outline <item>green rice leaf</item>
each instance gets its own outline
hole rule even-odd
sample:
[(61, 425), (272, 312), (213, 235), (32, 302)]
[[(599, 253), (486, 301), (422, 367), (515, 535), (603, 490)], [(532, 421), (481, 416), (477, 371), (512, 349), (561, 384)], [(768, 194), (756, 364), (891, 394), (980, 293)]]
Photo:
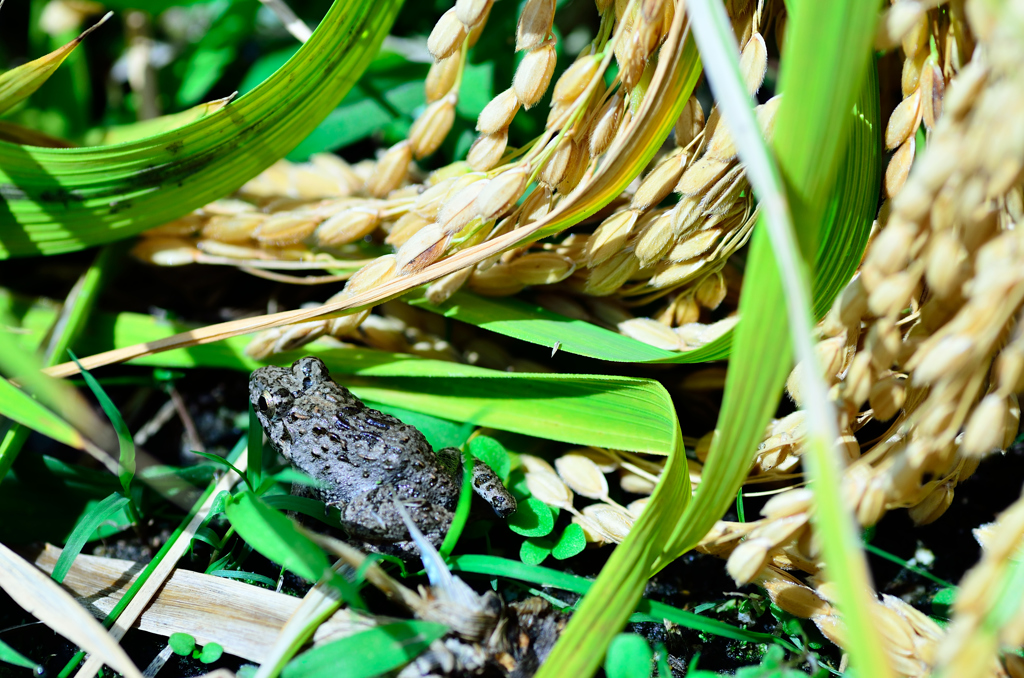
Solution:
[(250, 488), (259, 488), (262, 483), (263, 457), (263, 438), (264, 432), (250, 401), (248, 409), (247, 452), (247, 483)]
[[(669, 499), (664, 491), (668, 470), (626, 541), (617, 549), (539, 673), (540, 678), (559, 674), (591, 675), (609, 641), (625, 620), (619, 610), (638, 597), (649, 575), (696, 544), (731, 503), (741, 478), (746, 475), (757, 441), (776, 406), (789, 364), (788, 324), (780, 321), (788, 310), (794, 338), (802, 356), (809, 354), (811, 305), (802, 253), (795, 246), (788, 215), (787, 194), (779, 190), (781, 176), (786, 176), (793, 205), (799, 203), (798, 223), (804, 258), (816, 252), (825, 202), (833, 181), (853, 103), (870, 53), (871, 25), (877, 12), (874, 7), (849, 1), (832, 3), (794, 2), (793, 22), (803, 27), (789, 35), (782, 82), (783, 100), (778, 116), (775, 145), (784, 169), (781, 174), (767, 153), (739, 75), (736, 40), (720, 3), (705, 0), (687, 4), (712, 86), (759, 197), (770, 231), (762, 224), (754, 234), (740, 307), (740, 321), (729, 371), (724, 404), (697, 498), (683, 516), (686, 500)], [(865, 578), (856, 576), (858, 558), (844, 559), (858, 551), (854, 548), (827, 558), (830, 565), (838, 560), (848, 576), (863, 587)], [(868, 675), (888, 675), (877, 641), (864, 655)], [(669, 521), (676, 529), (662, 531), (644, 524), (652, 509), (677, 512)], [(785, 141), (809, 124), (814, 146), (803, 139), (791, 149)], [(860, 630), (864, 605), (852, 604), (851, 626)], [(826, 477), (824, 493), (837, 502), (840, 495)], [(808, 89), (802, 79), (811, 63), (816, 71), (809, 80), (818, 89)], [(822, 50), (822, 25), (829, 28), (828, 50)], [(662, 558), (654, 553), (660, 540), (666, 552)], [(670, 459), (669, 469), (680, 461), (681, 450)], [(792, 166), (784, 160), (794, 152), (799, 156)], [(816, 423), (827, 425), (828, 418), (819, 414)], [(780, 274), (787, 275), (784, 295)], [(774, 266), (778, 256), (784, 269)], [(781, 134), (785, 117), (788, 132)]]
[[(592, 445), (667, 455), (671, 448), (675, 415), (671, 400), (661, 384), (650, 380), (605, 376), (506, 373), (485, 371), (475, 378), (454, 377), (367, 379), (359, 377), (344, 381), (360, 397), (475, 424), (573, 444)], [(591, 421), (594, 412), (602, 412), (602, 427), (594, 427)]]
[(178, 217), (230, 192), (286, 154), (337, 104), (372, 58), (401, 5), (400, 0), (335, 1), (316, 31), (291, 60), (251, 92), (184, 127), (121, 145), (70, 149), (52, 149), (0, 143), (0, 184), (5, 185), (5, 209), (0, 219), (0, 258), (66, 252), (123, 238)]
[(70, 42), (44, 56), (0, 74), (0, 114), (4, 113), (28, 97), (38, 89), (63, 62), (86, 36), (105, 22), (113, 13), (108, 13), (103, 18)]
[(690, 501), (690, 483), (685, 451), (677, 419), (673, 417), (675, 445), (659, 482), (649, 502), (624, 541), (613, 552), (590, 591), (579, 604), (565, 631), (539, 672), (538, 676), (563, 675), (590, 675), (599, 668), (608, 643), (622, 628), (639, 602), (653, 565), (667, 544), (671, 543), (673, 533)]
[(444, 635), (448, 628), (441, 624), (422, 621), (406, 621), (379, 626), (321, 646), (308, 651), (289, 662), (281, 672), (282, 678), (336, 678), (341, 675), (347, 678), (369, 678), (402, 667), (420, 654), (435, 640)]
[(674, 362), (680, 358), (680, 353), (657, 348), (631, 338), (582, 320), (568, 318), (531, 303), (512, 297), (483, 297), (460, 291), (447, 301), (437, 306), (430, 303), (422, 293), (413, 294), (405, 300), (412, 305), (507, 336), (537, 344), (552, 347), (558, 342), (560, 351), (613, 362)]
[(128, 498), (116, 492), (94, 506), (80, 518), (54, 566), (51, 576), (57, 583), (62, 583), (73, 563), (85, 545), (100, 526), (116, 514), (126, 508), (129, 504)]
[(70, 424), (5, 379), (0, 378), (0, 414), (26, 427), (37, 431), (64, 444), (77, 449), (85, 449), (86, 442), (82, 435)]
[(1, 640), (0, 642), (0, 661), (32, 670), (37, 673), (41, 673), (41, 666), (26, 657)]
[(131, 485), (136, 469), (134, 440), (117, 407), (105, 392), (100, 384), (88, 371), (81, 367), (76, 355), (69, 348), (68, 352), (74, 362), (79, 365), (83, 379), (99, 402), (101, 407), (115, 429), (119, 445), (120, 454), (118, 466), (119, 470), (118, 475), (125, 497), (131, 498)]

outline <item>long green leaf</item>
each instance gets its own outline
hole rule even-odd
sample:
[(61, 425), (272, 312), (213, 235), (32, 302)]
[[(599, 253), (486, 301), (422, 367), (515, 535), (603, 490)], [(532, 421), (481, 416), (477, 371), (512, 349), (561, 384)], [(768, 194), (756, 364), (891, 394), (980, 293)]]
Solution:
[(333, 572), (323, 551), (298, 528), (294, 522), (265, 503), (251, 491), (244, 491), (237, 494), (225, 503), (225, 513), (238, 534), (252, 547), (266, 557), (307, 580), (315, 582), (326, 576), (330, 576), (330, 583), (338, 588), (345, 600), (355, 607), (365, 609), (357, 590), (346, 578)]
[(70, 42), (44, 56), (0, 74), (0, 115), (28, 97), (38, 89), (82, 41), (89, 34), (105, 22), (113, 13), (107, 13), (102, 19)]
[[(669, 394), (654, 380), (609, 376), (505, 373), (469, 365), (425, 359), (362, 348), (339, 349), (310, 344), (301, 351), (273, 356), (273, 364), (288, 364), (311, 352), (324, 360), (335, 377), (342, 377), (341, 382), (361, 398), (439, 417), (582, 445), (593, 445), (668, 455), (673, 448), (675, 414)], [(115, 346), (156, 340), (183, 330), (183, 326), (158, 321), (148, 316), (124, 313), (113, 316), (99, 314), (93, 318), (82, 337), (80, 348), (98, 351), (110, 348), (111, 338)], [(132, 363), (165, 367), (224, 367), (249, 372), (264, 364), (245, 355), (246, 337), (235, 337), (220, 342), (146, 356)], [(33, 306), (22, 315), (27, 327), (44, 327), (49, 314), (44, 308)], [(593, 411), (602, 411), (602, 427), (592, 426)]]
[[(757, 441), (777, 403), (781, 387), (790, 368), (787, 336), (786, 303), (763, 224), (755, 234), (740, 305), (741, 322), (736, 333), (736, 351), (732, 354), (723, 410), (697, 497), (670, 534), (660, 533), (665, 556), (651, 555), (653, 534), (638, 534), (639, 523), (613, 555), (538, 675), (542, 677), (557, 675), (591, 675), (597, 668), (604, 650), (626, 619), (606, 602), (637, 598), (649, 574), (695, 545), (727, 508), (746, 473)], [(784, 97), (777, 126), (786, 115), (789, 134), (795, 133), (804, 115), (829, 117), (827, 145), (816, 135), (815, 161), (823, 177), (815, 177), (814, 193), (800, 196), (800, 217), (815, 217), (800, 223), (805, 257), (815, 253), (827, 194), (835, 175), (845, 129), (869, 54), (870, 34), (862, 31), (871, 25), (875, 10), (869, 5), (859, 6), (860, 15), (846, 3), (801, 3), (802, 21), (812, 14), (807, 7), (813, 4), (816, 21), (831, 28), (830, 52), (802, 61), (792, 56), (821, 46), (821, 34), (803, 23), (805, 33), (792, 33), (783, 66), (791, 74), (783, 82)], [(734, 84), (739, 82), (735, 44), (730, 51), (726, 45), (734, 39), (730, 29), (705, 22), (701, 27), (702, 50), (717, 40), (720, 49), (704, 56), (705, 61), (735, 72)], [(822, 86), (817, 90), (786, 89), (799, 64), (801, 78), (808, 62), (822, 69), (814, 83), (821, 86), (826, 72), (831, 80), (838, 67), (840, 86), (830, 81), (834, 93)], [(755, 183), (774, 170), (771, 165), (751, 166), (743, 136), (743, 120), (729, 117), (729, 123)], [(773, 215), (786, 212), (786, 196), (772, 193), (760, 186), (762, 206)], [(645, 511), (669, 511), (662, 488), (666, 474)], [(804, 264), (790, 243), (788, 251), (790, 272), (799, 274)], [(776, 143), (780, 156), (790, 152), (777, 128)], [(810, 315), (809, 293), (805, 302), (796, 304), (796, 312)], [(709, 9), (706, 2), (687, 5), (690, 12)], [(750, 123), (754, 118), (748, 99), (741, 102)], [(848, 44), (840, 36), (850, 29), (857, 38)], [(764, 145), (755, 124), (755, 151)], [(823, 125), (818, 122), (811, 133), (821, 135)], [(783, 175), (793, 182), (794, 177), (783, 164)], [(809, 340), (809, 321), (801, 329)], [(843, 26), (841, 20), (852, 21), (852, 27)], [(809, 146), (802, 144), (797, 148), (806, 152)], [(878, 666), (869, 660), (864, 666)]]
[(129, 502), (128, 498), (118, 493), (113, 493), (94, 506), (86, 513), (79, 520), (54, 566), (51, 576), (57, 583), (62, 583), (73, 563), (89, 539), (100, 525), (128, 506)]
[(422, 621), (405, 621), (385, 625), (360, 632), (313, 649), (295, 658), (284, 667), (281, 673), (282, 678), (364, 678), (380, 675), (404, 665), (426, 650), (430, 643), (444, 635), (449, 628), (442, 624)]
[(87, 442), (76, 428), (6, 380), (0, 377), (0, 414), (24, 426), (37, 431), (66, 445), (79, 449), (85, 449)]
[[(652, 380), (606, 376), (540, 374), (522, 374), (493, 372), (487, 377), (461, 378), (451, 377), (375, 379), (371, 382), (362, 378), (347, 380), (346, 384), (359, 396), (438, 416), (442, 416), (483, 426), (579, 445), (591, 445), (668, 455), (673, 449), (676, 417), (669, 395), (661, 384)], [(595, 427), (594, 414), (600, 412), (600, 425)]]
[(2, 641), (0, 641), (0, 661), (1, 661), (42, 673), (40, 666), (17, 651)]
[[(136, 469), (135, 446), (134, 440), (124, 420), (116, 406), (93, 375), (86, 370), (82, 369), (81, 373), (84, 380), (110, 421), (116, 433), (119, 445), (118, 477), (125, 495), (131, 501), (131, 485)], [(73, 360), (78, 363), (77, 355), (69, 351)]]
[(677, 421), (674, 417), (676, 444), (654, 493), (624, 542), (615, 549), (590, 591), (583, 598), (562, 636), (537, 674), (540, 678), (551, 676), (590, 676), (599, 668), (607, 646), (628, 620), (632, 611), (639, 602), (653, 565), (663, 552), (690, 501), (690, 484), (685, 452)]
[[(465, 554), (452, 557), (452, 571), (504, 577), (569, 591), (582, 595), (587, 594), (594, 584), (593, 580), (562, 571), (493, 556), (476, 554)], [(693, 630), (743, 642), (775, 643), (793, 651), (798, 651), (792, 644), (781, 638), (768, 634), (735, 627), (727, 623), (655, 601), (640, 600), (635, 608), (636, 612), (657, 621), (667, 620), (673, 623)]]
[[(762, 315), (766, 309), (775, 311), (774, 332), (751, 322), (760, 332), (756, 335), (741, 327), (736, 344), (746, 349), (731, 362), (725, 398), (749, 401), (753, 395), (738, 387), (756, 368), (750, 358), (769, 348), (778, 348), (781, 359), (758, 381), (771, 390), (758, 394), (766, 405), (776, 402), (786, 375), (778, 366), (789, 367), (788, 357), (794, 354), (802, 364), (800, 388), (808, 427), (809, 453), (804, 455), (815, 498), (814, 521), (821, 537), (827, 577), (836, 585), (852, 661), (859, 672), (881, 678), (892, 675), (871, 610), (870, 578), (854, 519), (843, 503), (840, 459), (835, 448), (838, 435), (837, 416), (828, 395), (813, 344), (812, 298), (805, 263), (813, 260), (828, 192), (834, 179), (849, 117), (829, 114), (851, 110), (867, 69), (877, 8), (850, 0), (820, 6), (805, 0), (793, 9), (793, 50), (783, 67), (780, 85), (783, 95), (777, 126), (778, 167), (761, 139), (750, 101), (743, 88), (732, 27), (719, 0), (698, 0), (687, 7), (695, 23), (701, 25), (698, 41), (709, 67), (707, 74), (763, 209), (759, 236), (753, 245), (751, 257), (764, 273), (756, 293), (745, 294), (740, 306), (747, 312), (756, 303)], [(725, 429), (736, 429), (725, 407), (708, 457), (725, 455), (750, 461), (743, 447), (727, 447)], [(756, 416), (742, 418), (751, 434), (767, 425), (771, 413), (762, 405)], [(819, 40), (823, 27), (838, 39), (823, 56)], [(829, 64), (808, 75), (803, 59)]]
[(187, 126), (139, 141), (114, 146), (78, 149), (50, 149), (0, 144), (0, 258), (64, 252), (122, 238), (182, 215), (232, 191), (287, 153), (336, 105), (369, 62), (389, 28), (401, 4), (400, 0), (336, 0), (312, 38), (273, 76), (235, 102)]
[[(775, 408), (794, 351), (804, 366), (800, 387), (809, 425), (809, 454), (804, 456), (815, 491), (816, 519), (830, 580), (837, 584), (853, 662), (865, 675), (888, 676), (890, 672), (870, 610), (869, 576), (853, 520), (842, 504), (839, 461), (834, 448), (838, 433), (835, 413), (828, 398), (812, 342), (812, 302), (805, 261), (813, 260), (827, 197), (836, 174), (845, 124), (866, 72), (877, 9), (868, 4), (852, 2), (800, 3), (793, 10), (793, 26), (780, 84), (783, 95), (775, 136), (779, 167), (764, 146), (738, 68), (732, 28), (719, 1), (705, 0), (689, 5), (695, 23), (700, 24), (699, 42), (709, 65), (709, 79), (760, 200), (764, 215), (752, 245), (746, 283), (740, 305), (744, 320), (738, 331), (719, 423), (708, 458), (703, 492), (692, 509), (710, 509), (681, 525), (668, 550), (673, 555), (692, 547), (703, 533), (694, 530), (720, 515), (745, 473), (757, 441)], [(821, 30), (832, 36), (828, 50), (821, 50)], [(808, 75), (811, 62), (817, 67)]]

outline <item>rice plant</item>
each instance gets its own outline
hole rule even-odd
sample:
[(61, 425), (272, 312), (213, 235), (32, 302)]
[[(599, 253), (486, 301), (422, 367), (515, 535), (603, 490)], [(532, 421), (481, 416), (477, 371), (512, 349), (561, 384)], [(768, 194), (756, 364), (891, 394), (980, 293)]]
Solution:
[[(224, 653), (256, 664), (255, 676), (480, 674), (529, 675), (702, 675), (699, 657), (687, 663), (655, 637), (622, 632), (628, 624), (655, 623), (763, 648), (737, 675), (786, 675), (819, 668), (870, 676), (1024, 676), (1023, 500), (987, 506), (992, 522), (974, 527), (982, 557), (961, 578), (940, 621), (874, 582), (862, 538), (892, 511), (923, 527), (956, 512), (956, 488), (1017, 440), (1024, 378), (1024, 247), (1018, 236), (1024, 205), (1024, 5), (1018, 0), (894, 0), (883, 9), (869, 3), (754, 0), (443, 1), (422, 6), (397, 2), (173, 2), (138, 9), (120, 0), (100, 4), (52, 0), (31, 3), (36, 47), (52, 51), (0, 74), (0, 257), (45, 266), (50, 257), (102, 246), (59, 309), (3, 278), (0, 413), (10, 421), (0, 445), (0, 476), (13, 489), (39, 457), (37, 430), (107, 470), (110, 482), (48, 456), (46, 463), (91, 492), (74, 529), (52, 537), (0, 531), (2, 542), (59, 541), (30, 559), (2, 545), (0, 586), (19, 605), (80, 648), (59, 674), (93, 676), (103, 663), (126, 676), (142, 674), (118, 643), (133, 623), (171, 639), (145, 673), (152, 676), (175, 654), (213, 665)], [(507, 523), (482, 522), (472, 511), (468, 470), (450, 532), (438, 549), (419, 544), (430, 586), (415, 590), (409, 563), (365, 554), (338, 538), (339, 508), (287, 490), (312, 483), (267, 450), (253, 412), (227, 460), (199, 449), (199, 467), (162, 463), (142, 450), (101, 385), (146, 369), (247, 371), (316, 354), (358, 397), (422, 430), (435, 449), (453, 446), (491, 466), (520, 504)], [(233, 306), (166, 322), (127, 308), (94, 308), (128, 257), (186, 299), (192, 278), (273, 289)], [(645, 587), (694, 551), (714, 558), (748, 596), (743, 619), (774, 615), (773, 633), (731, 625), (702, 612), (736, 609), (722, 602), (682, 609), (655, 599)], [(79, 603), (120, 581), (101, 557), (78, 554), (86, 542), (133, 527), (142, 541), (158, 520), (172, 520), (153, 562), (94, 621)], [(82, 50), (100, 37), (123, 52), (122, 96), (108, 98), (105, 124), (86, 120), (88, 69)], [(171, 378), (153, 375), (167, 401), (165, 418), (190, 419)], [(190, 589), (214, 601), (183, 621), (168, 608)], [(81, 373), (117, 433), (64, 380)], [(43, 661), (0, 641), (0, 660), (24, 666)], [(288, 572), (305, 581), (301, 602), (280, 593)], [(601, 564), (593, 579), (565, 572), (588, 557)], [(177, 566), (200, 548), (206, 560), (196, 573)], [(276, 571), (246, 569), (254, 551)], [(382, 596), (407, 618), (383, 616)], [(743, 502), (760, 496), (757, 517), (746, 515)], [(533, 635), (536, 619), (548, 619), (548, 636)], [(224, 600), (250, 608), (245, 620)]]

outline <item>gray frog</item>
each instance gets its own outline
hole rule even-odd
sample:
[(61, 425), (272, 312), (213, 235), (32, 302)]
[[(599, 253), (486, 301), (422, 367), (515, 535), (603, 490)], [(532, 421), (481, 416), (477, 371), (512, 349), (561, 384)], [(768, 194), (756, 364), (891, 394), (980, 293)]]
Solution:
[[(250, 398), (262, 427), (275, 448), (296, 467), (323, 484), (315, 494), (330, 506), (339, 508), (344, 530), (365, 549), (410, 559), (419, 554), (394, 503), (400, 501), (418, 528), (438, 548), (449, 529), (460, 493), (463, 463), (460, 451), (450, 447), (435, 453), (420, 431), (391, 416), (368, 408), (348, 390), (331, 380), (326, 365), (316, 357), (304, 357), (288, 368), (269, 366), (256, 369), (250, 377)], [(503, 518), (516, 511), (516, 502), (490, 467), (478, 460), (473, 465), (472, 488)]]

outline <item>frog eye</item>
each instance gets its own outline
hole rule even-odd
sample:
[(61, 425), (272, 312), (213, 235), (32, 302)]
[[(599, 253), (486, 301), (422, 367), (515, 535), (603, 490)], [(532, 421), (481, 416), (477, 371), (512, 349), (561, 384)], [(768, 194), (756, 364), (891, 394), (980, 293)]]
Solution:
[(268, 391), (264, 391), (257, 400), (256, 406), (260, 413), (270, 416), (273, 414), (275, 407), (275, 402), (273, 396)]

